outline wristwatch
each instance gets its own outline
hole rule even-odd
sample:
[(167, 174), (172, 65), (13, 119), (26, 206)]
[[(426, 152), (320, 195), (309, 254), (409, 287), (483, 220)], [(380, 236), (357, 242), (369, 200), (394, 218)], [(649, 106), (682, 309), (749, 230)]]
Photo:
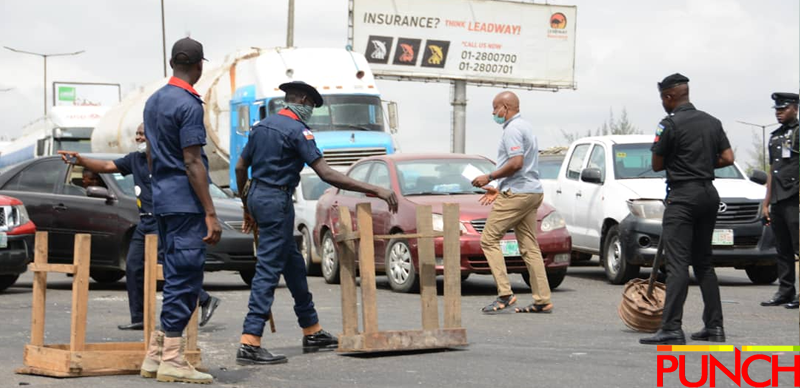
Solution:
[(490, 182), (494, 180), (494, 179), (491, 172), (488, 175), (489, 180)]

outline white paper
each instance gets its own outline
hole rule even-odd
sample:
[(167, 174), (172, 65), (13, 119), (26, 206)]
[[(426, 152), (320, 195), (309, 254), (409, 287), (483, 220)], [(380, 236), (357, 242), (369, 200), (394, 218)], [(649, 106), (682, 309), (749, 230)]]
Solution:
[(462, 176), (464, 177), (471, 182), (476, 178), (479, 176), (484, 175), (484, 173), (476, 167), (470, 164), (468, 164), (464, 169), (462, 172)]

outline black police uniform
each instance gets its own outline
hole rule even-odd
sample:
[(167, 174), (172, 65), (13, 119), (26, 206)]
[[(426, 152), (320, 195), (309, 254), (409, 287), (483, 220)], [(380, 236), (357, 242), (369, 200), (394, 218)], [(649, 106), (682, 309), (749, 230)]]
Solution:
[(708, 114), (698, 110), (689, 102), (678, 107), (660, 123), (652, 150), (657, 155), (664, 157), (668, 186), (668, 194), (662, 224), (668, 274), (666, 296), (661, 329), (667, 331), (681, 330), (683, 307), (687, 295), (689, 281), (688, 266), (692, 265), (695, 276), (700, 286), (704, 302), (703, 320), (706, 328), (723, 327), (723, 319), (718, 282), (711, 260), (711, 243), (719, 205), (719, 196), (713, 184), (716, 162), (723, 151), (731, 147), (719, 120)]
[[(771, 133), (769, 144), (769, 153), (771, 180), (770, 212), (771, 226), (776, 237), (778, 256), (777, 260), (779, 281), (779, 289), (771, 301), (762, 303), (766, 305), (775, 305), (788, 302), (797, 298), (795, 265), (794, 257), (798, 250), (798, 194), (800, 167), (799, 160), (800, 140), (798, 140), (800, 128), (796, 117), (791, 122), (785, 123), (779, 128)], [(798, 94), (788, 93), (776, 93), (771, 96), (775, 102), (775, 108), (783, 108), (789, 105), (798, 103)]]

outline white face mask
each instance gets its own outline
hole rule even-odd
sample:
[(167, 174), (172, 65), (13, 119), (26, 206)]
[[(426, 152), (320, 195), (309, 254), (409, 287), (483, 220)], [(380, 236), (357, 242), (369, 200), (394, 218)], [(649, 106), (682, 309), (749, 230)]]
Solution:
[(145, 153), (147, 149), (147, 142), (137, 143), (137, 151), (141, 153)]

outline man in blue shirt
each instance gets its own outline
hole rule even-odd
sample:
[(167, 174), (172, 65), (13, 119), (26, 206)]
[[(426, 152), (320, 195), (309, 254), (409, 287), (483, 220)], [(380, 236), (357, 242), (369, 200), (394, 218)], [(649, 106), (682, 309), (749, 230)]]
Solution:
[(284, 355), (273, 354), (261, 347), (261, 336), (274, 299), (274, 291), (282, 274), (295, 302), (294, 309), (304, 336), (302, 340), (304, 352), (313, 352), (323, 349), (336, 348), (338, 339), (322, 329), (308, 288), (304, 261), (293, 239), (294, 211), (292, 194), (300, 179), (300, 172), (307, 163), (323, 181), (342, 189), (376, 195), (388, 203), (390, 211), (397, 212), (397, 199), (392, 191), (354, 180), (330, 168), (322, 157), (307, 123), (315, 107), (322, 107), (323, 99), (314, 87), (299, 81), (281, 84), (280, 89), (286, 92), (286, 108), (256, 124), (250, 132), (247, 143), (235, 168), (238, 187), (245, 188), (249, 169), (252, 165), (252, 178), (248, 192), (241, 193), (245, 211), (245, 224), (242, 231), (246, 233), (257, 223), (259, 232), (256, 273), (253, 279), (249, 303), (236, 360), (238, 365), (259, 365), (285, 363), (288, 359)]
[(173, 69), (173, 76), (166, 85), (154, 93), (146, 103), (144, 111), (145, 134), (148, 142), (147, 157), (151, 166), (154, 212), (159, 232), (159, 240), (164, 252), (164, 279), (161, 327), (163, 333), (163, 351), (159, 362), (156, 357), (158, 353), (157, 339), (152, 339), (141, 372), (144, 377), (152, 377), (152, 366), (158, 364), (156, 376), (158, 381), (175, 382), (210, 383), (214, 380), (211, 375), (197, 371), (185, 360), (182, 334), (196, 306), (202, 285), (206, 244), (215, 244), (220, 240), (221, 229), (209, 191), (208, 160), (202, 148), (206, 143), (203, 102), (192, 86), (200, 79), (203, 69), (203, 49), (201, 43), (185, 37), (174, 44), (170, 64)]
[[(103, 173), (119, 173), (124, 176), (133, 175), (134, 183), (134, 193), (137, 199), (140, 221), (131, 237), (126, 260), (126, 282), (131, 320), (130, 324), (117, 326), (121, 330), (143, 330), (143, 297), (144, 275), (144, 239), (147, 234), (158, 234), (157, 226), (153, 213), (152, 190), (151, 186), (150, 171), (145, 154), (147, 147), (144, 125), (140, 124), (136, 131), (135, 141), (138, 145), (137, 150), (113, 161), (88, 158), (72, 151), (58, 151), (65, 163), (70, 163), (85, 167), (84, 172)], [(201, 289), (199, 299), (201, 310), (200, 326), (204, 326), (209, 320), (220, 303), (220, 299), (210, 296), (206, 291)]]

